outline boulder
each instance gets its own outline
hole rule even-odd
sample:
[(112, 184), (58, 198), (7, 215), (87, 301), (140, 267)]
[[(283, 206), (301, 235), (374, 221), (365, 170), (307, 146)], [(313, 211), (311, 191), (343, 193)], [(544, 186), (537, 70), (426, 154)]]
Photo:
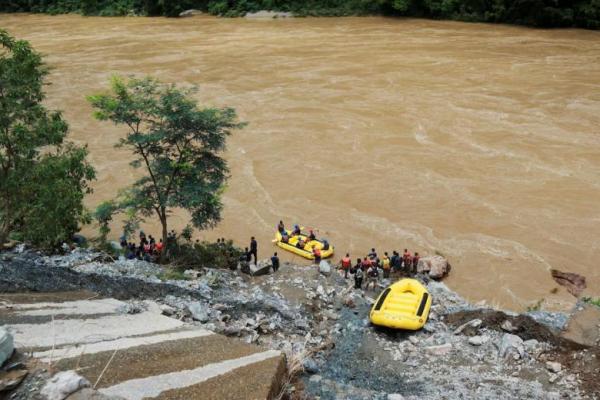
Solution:
[(187, 9), (189, 10), (182, 11), (179, 15), (179, 17), (191, 17), (196, 16), (203, 15), (203, 12), (199, 10), (195, 9)]
[(266, 260), (262, 260), (258, 261), (257, 265), (250, 265), (250, 274), (253, 276), (257, 276), (266, 275), (270, 273), (271, 271), (271, 266), (272, 268), (270, 261)]
[(193, 269), (188, 269), (183, 272), (183, 274), (184, 276), (190, 279), (197, 279), (201, 276), (201, 272)]
[(440, 356), (448, 354), (452, 349), (452, 345), (449, 343), (445, 343), (445, 344), (433, 346), (426, 347), (425, 350), (430, 354)]
[(310, 374), (315, 374), (319, 372), (319, 368), (316, 362), (311, 358), (307, 358), (303, 360), (302, 364), (305, 371)]
[(209, 321), (209, 314), (206, 306), (199, 302), (192, 302), (187, 304), (187, 309), (191, 315), (192, 319), (193, 319), (202, 323), (205, 323)]
[(14, 351), (14, 345), (13, 336), (4, 328), (0, 326), (0, 366), (6, 362), (12, 355)]
[(3, 371), (0, 371), (0, 392), (11, 390), (17, 387), (26, 376), (27, 376), (28, 372), (27, 370), (12, 370), (7, 372)]
[(331, 271), (331, 267), (330, 265), (326, 260), (322, 260), (319, 264), (319, 272), (322, 274), (326, 276), (330, 275)]
[(467, 322), (460, 326), (454, 331), (454, 335), (463, 334), (467, 335), (468, 336), (472, 336), (476, 335), (479, 329), (479, 328), (482, 324), (482, 320), (480, 319), (474, 319)]
[(447, 260), (443, 257), (438, 255), (434, 255), (432, 256), (427, 256), (423, 257), (419, 260), (417, 268), (417, 272), (426, 274), (433, 279), (441, 279), (445, 277), (450, 271), (451, 267)]
[(468, 343), (474, 346), (480, 346), (488, 342), (490, 338), (489, 337), (484, 335), (485, 336), (474, 336), (469, 338)]
[(547, 362), (546, 363), (546, 367), (548, 370), (549, 371), (553, 373), (558, 373), (562, 370), (562, 366), (559, 362), (555, 362), (549, 361)]
[(280, 18), (289, 18), (293, 17), (293, 14), (289, 12), (281, 12), (273, 11), (262, 10), (252, 13), (247, 13), (244, 18), (253, 19), (260, 19), (267, 18), (265, 19)]
[(575, 273), (566, 272), (562, 272), (553, 268), (551, 271), (552, 278), (559, 284), (567, 288), (567, 289), (574, 297), (579, 297), (586, 287), (586, 278), (582, 276)]
[(516, 332), (519, 329), (513, 325), (510, 320), (504, 320), (501, 325), (501, 329), (502, 329), (507, 332), (512, 333)]
[(600, 345), (600, 307), (589, 304), (585, 304), (574, 313), (568, 321), (565, 330), (561, 333), (561, 337), (586, 347), (596, 346)]
[(86, 379), (73, 371), (62, 371), (64, 372), (59, 372), (52, 377), (41, 390), (41, 394), (45, 396), (49, 400), (64, 400), (66, 397), (79, 390), (86, 387), (90, 387), (90, 382)]
[(509, 333), (505, 333), (502, 338), (499, 347), (499, 352), (498, 354), (500, 358), (512, 357), (516, 360), (525, 357), (525, 352), (524, 343), (522, 339), (518, 336)]

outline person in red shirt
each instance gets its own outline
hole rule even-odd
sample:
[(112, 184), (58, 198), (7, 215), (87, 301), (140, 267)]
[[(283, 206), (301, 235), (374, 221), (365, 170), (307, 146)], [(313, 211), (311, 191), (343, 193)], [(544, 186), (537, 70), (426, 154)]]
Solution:
[(351, 267), (351, 263), (352, 263), (348, 252), (346, 255), (341, 261), (341, 266), (344, 272), (344, 276), (346, 280), (348, 277), (348, 273)]
[(364, 272), (366, 272), (371, 265), (372, 264), (371, 260), (367, 257), (365, 256), (361, 264), (361, 266)]

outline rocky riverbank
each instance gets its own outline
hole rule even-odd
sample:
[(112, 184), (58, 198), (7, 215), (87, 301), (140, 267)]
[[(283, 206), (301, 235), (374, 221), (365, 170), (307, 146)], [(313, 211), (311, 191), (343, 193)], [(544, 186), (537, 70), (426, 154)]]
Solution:
[[(597, 377), (600, 372), (600, 353), (596, 342), (589, 342), (595, 331), (578, 332), (580, 339), (571, 331), (579, 329), (571, 322), (581, 312), (595, 314), (582, 304), (570, 314), (535, 312), (520, 315), (476, 307), (466, 302), (443, 284), (420, 275), (434, 298), (429, 323), (419, 332), (402, 332), (372, 327), (368, 321), (368, 311), (377, 294), (390, 281), (381, 281), (377, 291), (354, 290), (350, 282), (335, 272), (327, 276), (319, 273), (316, 268), (285, 263), (277, 273), (254, 277), (235, 271), (208, 269), (186, 272), (184, 280), (173, 280), (165, 267), (145, 262), (108, 259), (100, 253), (79, 249), (62, 256), (48, 256), (22, 248), (0, 254), (0, 292), (90, 290), (104, 296), (127, 300), (128, 312), (135, 313), (144, 307), (143, 299), (156, 301), (165, 315), (201, 326), (205, 329), (286, 353), (289, 372), (284, 394), (287, 398), (410, 399), (466, 398), (598, 398), (600, 387)], [(561, 332), (571, 330), (570, 336)]]

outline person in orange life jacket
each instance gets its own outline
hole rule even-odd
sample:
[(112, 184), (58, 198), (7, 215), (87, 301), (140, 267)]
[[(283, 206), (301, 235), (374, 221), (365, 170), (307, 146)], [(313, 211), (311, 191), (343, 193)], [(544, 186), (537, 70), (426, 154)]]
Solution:
[(375, 260), (377, 258), (377, 254), (374, 248), (372, 248), (370, 254), (369, 252), (368, 256), (370, 260)]
[(312, 241), (316, 239), (316, 235), (314, 233), (312, 229), (309, 232), (309, 238), (308, 236), (309, 241)]
[(348, 277), (348, 273), (351, 267), (351, 259), (348, 252), (346, 255), (341, 261), (341, 268), (343, 269), (344, 273), (344, 278), (347, 279)]
[(391, 265), (390, 259), (387, 252), (385, 252), (383, 257), (381, 261), (382, 269), (383, 267), (383, 277), (385, 278), (389, 278), (390, 275)]
[(418, 252), (415, 252), (414, 256), (412, 260), (413, 273), (416, 273), (417, 271), (418, 264), (420, 257)]
[(313, 245), (312, 250), (315, 262), (318, 265), (321, 261), (321, 252), (317, 246)]
[(157, 253), (161, 253), (164, 247), (164, 243), (163, 242), (160, 238), (158, 244), (157, 242), (155, 248)]

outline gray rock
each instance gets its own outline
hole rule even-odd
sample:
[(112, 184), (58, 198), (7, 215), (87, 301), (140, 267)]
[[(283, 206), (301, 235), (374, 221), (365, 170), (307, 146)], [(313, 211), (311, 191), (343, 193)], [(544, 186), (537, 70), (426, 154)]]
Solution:
[(271, 271), (271, 263), (265, 260), (260, 260), (257, 265), (250, 265), (250, 274), (253, 276), (257, 276), (266, 275), (270, 273)]
[(203, 15), (203, 12), (199, 10), (195, 9), (189, 9), (184, 11), (179, 14), (179, 17), (189, 17)]
[(456, 335), (463, 333), (463, 331), (469, 330), (474, 331), (476, 332), (481, 325), (483, 320), (479, 319), (474, 319), (472, 320), (467, 322), (457, 328), (453, 333)]
[(310, 374), (315, 374), (319, 372), (319, 368), (316, 362), (311, 358), (307, 358), (303, 360), (303, 367), (306, 372)]
[(330, 275), (331, 271), (331, 267), (330, 265), (326, 260), (322, 260), (319, 264), (319, 272), (322, 274), (326, 276)]
[(452, 344), (448, 343), (445, 343), (445, 344), (433, 346), (426, 347), (424, 350), (430, 354), (440, 356), (448, 354), (452, 349)]
[(558, 362), (555, 362), (550, 361), (546, 362), (546, 368), (551, 372), (555, 373), (559, 373), (562, 369), (562, 365)]
[(474, 336), (469, 338), (468, 343), (474, 346), (480, 346), (488, 342), (490, 338), (488, 336), (482, 335), (484, 336)]
[(502, 324), (501, 325), (501, 329), (502, 329), (507, 332), (512, 333), (516, 332), (519, 329), (513, 325), (510, 320), (504, 320)]
[(187, 309), (190, 313), (192, 318), (197, 321), (204, 323), (208, 322), (210, 318), (207, 307), (203, 304), (199, 302), (193, 302), (187, 304)]
[(410, 335), (408, 339), (409, 339), (410, 343), (414, 344), (412, 345), (417, 345), (419, 343), (419, 339), (414, 335)]
[(12, 355), (14, 351), (14, 343), (13, 336), (4, 328), (0, 326), (0, 366), (6, 362)]
[(64, 372), (59, 372), (52, 377), (41, 390), (41, 394), (45, 396), (49, 400), (63, 400), (71, 394), (83, 388), (90, 386), (90, 382), (86, 379), (73, 371), (62, 371)]
[(260, 19), (265, 18), (269, 19), (276, 18), (292, 18), (293, 14), (289, 12), (281, 12), (273, 11), (262, 10), (252, 13), (247, 13), (244, 18), (253, 19)]
[(522, 339), (518, 336), (509, 333), (505, 333), (502, 338), (499, 346), (499, 350), (498, 354), (500, 358), (505, 358), (511, 356), (516, 360), (524, 357), (525, 353), (524, 344)]
[(169, 316), (175, 315), (174, 314), (176, 313), (176, 309), (175, 308), (165, 304), (164, 304), (160, 306), (161, 313), (164, 315)]

